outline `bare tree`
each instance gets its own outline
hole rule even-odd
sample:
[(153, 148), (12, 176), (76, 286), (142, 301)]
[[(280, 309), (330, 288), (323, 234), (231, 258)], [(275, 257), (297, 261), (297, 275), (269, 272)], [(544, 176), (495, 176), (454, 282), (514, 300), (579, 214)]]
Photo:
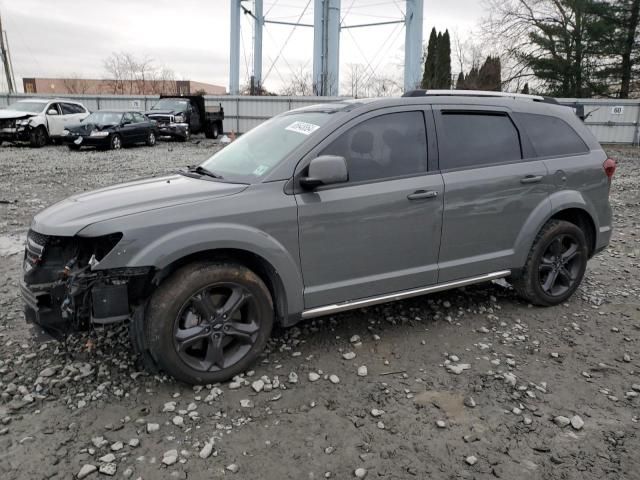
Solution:
[(311, 72), (301, 67), (296, 71), (292, 71), (289, 83), (279, 92), (283, 95), (292, 96), (311, 96), (316, 95), (316, 89), (313, 82)]
[(69, 77), (64, 79), (63, 83), (68, 93), (73, 94), (84, 94), (88, 91), (90, 86), (88, 81), (80, 77), (80, 75), (76, 73), (72, 73)]
[(172, 70), (164, 66), (159, 66), (155, 64), (153, 59), (147, 56), (139, 57), (127, 52), (113, 52), (104, 62), (104, 67), (107, 74), (114, 94), (147, 94), (151, 92), (158, 94), (177, 94), (177, 86), (175, 74)]

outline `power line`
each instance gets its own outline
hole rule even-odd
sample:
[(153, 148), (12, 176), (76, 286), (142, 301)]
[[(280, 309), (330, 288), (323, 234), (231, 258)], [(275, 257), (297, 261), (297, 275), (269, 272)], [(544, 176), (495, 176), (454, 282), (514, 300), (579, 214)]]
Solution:
[[(291, 31), (285, 41), (273, 62), (267, 72), (263, 78), (263, 82), (266, 80), (276, 62), (279, 58), (291, 38), (297, 27), (297, 25), (292, 27)], [(302, 12), (298, 18), (297, 23), (299, 23), (309, 6), (312, 0), (308, 0), (308, 1)]]

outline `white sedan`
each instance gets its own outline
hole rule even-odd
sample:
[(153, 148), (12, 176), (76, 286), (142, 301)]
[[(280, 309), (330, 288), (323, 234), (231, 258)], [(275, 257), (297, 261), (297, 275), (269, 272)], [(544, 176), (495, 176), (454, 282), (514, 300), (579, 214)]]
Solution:
[(42, 147), (50, 140), (61, 136), (66, 125), (77, 123), (88, 116), (90, 112), (81, 103), (65, 99), (49, 99), (34, 98), (17, 101), (4, 109), (0, 109), (0, 141), (21, 142), (28, 142), (33, 147)]

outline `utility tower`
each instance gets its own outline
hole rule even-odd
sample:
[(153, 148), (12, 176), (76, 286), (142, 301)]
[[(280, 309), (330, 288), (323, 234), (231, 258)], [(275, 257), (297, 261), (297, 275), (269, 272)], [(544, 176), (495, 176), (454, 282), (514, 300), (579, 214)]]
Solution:
[(397, 20), (362, 24), (340, 25), (341, 0), (314, 0), (314, 21), (313, 25), (296, 22), (276, 21), (267, 19), (263, 14), (263, 0), (253, 0), (253, 11), (243, 5), (251, 3), (247, 0), (230, 0), (231, 13), (230, 64), (230, 94), (235, 95), (239, 94), (240, 40), (240, 15), (242, 11), (254, 18), (253, 73), (251, 80), (252, 90), (260, 89), (262, 82), (262, 32), (265, 24), (276, 24), (314, 28), (313, 65), (313, 86), (316, 94), (322, 96), (331, 96), (338, 95), (339, 77), (340, 35), (342, 29), (372, 27), (400, 23), (405, 25), (405, 43), (404, 86), (405, 92), (419, 86), (421, 74), (422, 46), (423, 0), (405, 0), (406, 5), (404, 18)]
[(2, 19), (0, 14), (0, 60), (2, 61), (3, 69), (5, 73), (8, 93), (16, 93), (16, 86), (12, 63), (9, 48), (8, 39), (6, 33), (2, 27)]

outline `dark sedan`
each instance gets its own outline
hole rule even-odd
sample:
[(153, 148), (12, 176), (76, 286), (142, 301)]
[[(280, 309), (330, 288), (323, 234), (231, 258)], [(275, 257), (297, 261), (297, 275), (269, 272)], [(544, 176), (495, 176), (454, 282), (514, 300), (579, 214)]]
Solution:
[(105, 148), (116, 150), (124, 146), (144, 143), (149, 146), (155, 145), (157, 134), (156, 122), (138, 111), (122, 111), (102, 110), (93, 113), (77, 124), (68, 126), (63, 132), (62, 136), (63, 142), (67, 144), (70, 149), (77, 150), (84, 146), (89, 146)]

